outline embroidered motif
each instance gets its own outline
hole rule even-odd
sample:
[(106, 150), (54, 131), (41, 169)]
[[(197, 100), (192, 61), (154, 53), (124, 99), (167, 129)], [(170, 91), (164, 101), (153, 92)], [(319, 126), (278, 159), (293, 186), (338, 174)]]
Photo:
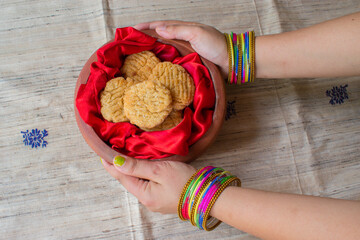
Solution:
[(344, 86), (337, 87), (337, 86), (332, 88), (331, 90), (327, 90), (325, 95), (331, 98), (329, 102), (329, 103), (333, 105), (338, 104), (343, 104), (345, 99), (349, 99), (347, 91), (348, 84), (347, 84)]
[(31, 146), (32, 148), (45, 147), (47, 146), (48, 142), (43, 139), (47, 136), (48, 136), (48, 132), (45, 129), (41, 131), (36, 128), (37, 129), (32, 129), (31, 131), (27, 130), (25, 131), (21, 131), (21, 132), (23, 135), (24, 140), (23, 141), (26, 147), (27, 146)]
[(230, 119), (232, 117), (230, 116), (236, 115), (236, 111), (235, 106), (236, 100), (232, 100), (234, 101), (227, 101), (226, 112), (225, 119), (226, 121)]

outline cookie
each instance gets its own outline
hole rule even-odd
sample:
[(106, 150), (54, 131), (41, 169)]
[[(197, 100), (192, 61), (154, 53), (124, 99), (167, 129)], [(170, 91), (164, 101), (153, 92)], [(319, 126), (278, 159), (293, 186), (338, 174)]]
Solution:
[(161, 124), (150, 129), (145, 129), (143, 130), (150, 131), (160, 131), (167, 130), (173, 128), (179, 124), (182, 120), (183, 119), (182, 115), (182, 111), (173, 110), (168, 116)]
[(126, 77), (130, 77), (137, 81), (141, 82), (147, 80), (148, 80), (148, 78), (152, 72), (152, 70), (160, 61), (153, 52), (149, 51), (143, 51), (143, 52), (132, 54), (126, 57), (123, 65), (121, 69), (121, 73)]
[(161, 84), (157, 84), (151, 81), (144, 81), (133, 86), (128, 89), (125, 94), (124, 99), (124, 108), (126, 117), (130, 120), (131, 123), (136, 125), (142, 129), (150, 129), (162, 123), (172, 110), (172, 100), (170, 90), (169, 90)]
[(150, 74), (149, 80), (163, 84), (166, 87), (170, 90), (173, 100), (173, 108), (176, 110), (181, 110), (190, 104), (193, 100), (195, 90), (195, 86), (192, 78), (182, 66), (168, 62), (162, 62), (157, 64), (153, 70), (151, 76)]
[(110, 80), (106, 83), (106, 87), (104, 89), (100, 94), (101, 112), (103, 118), (111, 122), (120, 122), (129, 121), (125, 114), (124, 111), (123, 97), (126, 89), (133, 85), (137, 83), (136, 81), (130, 78), (124, 79), (123, 77), (119, 77)]

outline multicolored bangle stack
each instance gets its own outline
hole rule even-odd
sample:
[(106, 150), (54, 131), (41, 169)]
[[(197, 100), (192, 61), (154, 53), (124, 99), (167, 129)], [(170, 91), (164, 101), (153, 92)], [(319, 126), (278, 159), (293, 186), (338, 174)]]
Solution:
[(211, 166), (207, 166), (197, 171), (187, 182), (181, 194), (178, 206), (178, 214), (180, 219), (184, 220), (189, 220), (193, 225), (205, 230), (210, 231), (217, 227), (222, 222), (214, 217), (209, 216), (212, 207), (219, 196), (227, 186), (241, 186), (241, 180), (220, 168), (216, 168)]
[(224, 33), (226, 40), (227, 44), (227, 48), (229, 59), (229, 69), (228, 84), (238, 84), (250, 82), (253, 82), (255, 78), (255, 35), (254, 31), (250, 31), (244, 33), (238, 34), (231, 32), (230, 34)]

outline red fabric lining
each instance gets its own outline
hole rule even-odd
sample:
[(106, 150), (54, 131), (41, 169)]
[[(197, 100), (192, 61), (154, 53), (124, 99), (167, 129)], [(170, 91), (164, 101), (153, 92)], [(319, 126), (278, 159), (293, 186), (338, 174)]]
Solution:
[[(80, 86), (76, 100), (76, 106), (82, 119), (95, 130), (99, 137), (109, 144), (114, 149), (122, 153), (132, 157), (147, 159), (157, 159), (167, 157), (175, 154), (180, 155), (186, 155), (191, 145), (201, 138), (211, 125), (215, 100), (215, 94), (213, 85), (208, 70), (201, 62), (200, 58), (197, 53), (191, 53), (181, 58), (178, 52), (173, 46), (160, 43), (156, 39), (130, 27), (124, 28), (117, 29), (114, 41), (103, 46), (97, 52), (97, 62), (93, 62), (91, 66), (91, 72), (87, 83)], [(103, 119), (100, 110), (99, 94), (104, 88), (108, 80), (121, 75), (120, 70), (124, 59), (127, 55), (143, 51), (148, 50), (153, 52), (163, 61), (170, 61), (176, 64), (183, 66), (189, 73), (193, 77), (196, 88), (193, 103), (188, 107), (184, 109), (184, 118), (180, 124), (172, 129), (164, 131), (150, 132), (145, 132), (130, 123), (113, 123)]]

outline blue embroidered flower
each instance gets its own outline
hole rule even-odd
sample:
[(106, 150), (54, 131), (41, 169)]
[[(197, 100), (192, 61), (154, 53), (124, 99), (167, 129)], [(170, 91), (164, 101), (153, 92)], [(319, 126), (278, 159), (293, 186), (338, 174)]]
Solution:
[(344, 86), (337, 87), (337, 86), (332, 88), (331, 90), (327, 90), (325, 95), (331, 98), (329, 102), (329, 103), (333, 105), (338, 104), (343, 104), (345, 99), (349, 99), (348, 92), (347, 94), (347, 89), (345, 89), (349, 86), (347, 84)]
[(32, 147), (32, 148), (45, 147), (47, 146), (48, 142), (43, 139), (47, 136), (48, 136), (48, 132), (45, 129), (41, 131), (36, 128), (37, 129), (32, 129), (31, 131), (27, 130), (25, 131), (21, 131), (21, 132), (23, 135), (24, 140), (23, 141), (26, 147), (28, 145)]
[(227, 101), (226, 111), (225, 120), (229, 120), (232, 115), (236, 115), (236, 111), (235, 106), (236, 101), (234, 100), (232, 101)]

